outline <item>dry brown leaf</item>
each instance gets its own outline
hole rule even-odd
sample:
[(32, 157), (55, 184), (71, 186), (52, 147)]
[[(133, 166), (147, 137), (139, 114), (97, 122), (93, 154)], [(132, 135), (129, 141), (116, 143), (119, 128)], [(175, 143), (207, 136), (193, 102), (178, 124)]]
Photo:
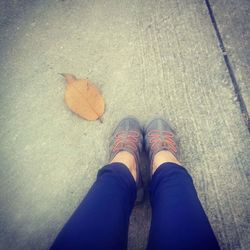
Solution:
[(88, 120), (95, 120), (99, 119), (102, 122), (101, 116), (103, 115), (105, 107), (104, 100), (102, 96), (96, 86), (87, 79), (81, 80), (82, 79), (77, 79), (74, 75), (70, 74), (62, 74), (65, 78), (67, 84), (65, 92), (65, 101), (69, 108), (75, 113), (79, 115), (79, 116)]

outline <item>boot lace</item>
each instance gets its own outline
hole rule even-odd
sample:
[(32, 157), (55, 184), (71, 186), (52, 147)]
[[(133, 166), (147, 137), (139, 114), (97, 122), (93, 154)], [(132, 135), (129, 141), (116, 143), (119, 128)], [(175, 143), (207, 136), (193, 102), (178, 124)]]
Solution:
[(176, 144), (174, 140), (174, 134), (168, 131), (156, 130), (151, 130), (148, 134), (149, 141), (150, 147), (153, 152), (156, 152), (160, 150), (165, 149), (169, 151), (175, 155), (177, 153), (177, 149)]

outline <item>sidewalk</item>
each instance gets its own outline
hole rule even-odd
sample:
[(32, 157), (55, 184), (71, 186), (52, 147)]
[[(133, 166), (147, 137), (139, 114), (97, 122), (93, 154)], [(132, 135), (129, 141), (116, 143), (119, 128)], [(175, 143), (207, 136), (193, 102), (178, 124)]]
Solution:
[[(0, 249), (48, 249), (56, 235), (82, 199), (95, 179), (98, 169), (107, 162), (108, 138), (114, 125), (126, 115), (134, 115), (143, 123), (156, 114), (166, 117), (175, 128), (181, 140), (182, 161), (193, 177), (200, 198), (220, 243), (222, 249), (250, 249), (249, 196), (250, 137), (246, 123), (250, 105), (249, 16), (249, 4), (247, 0), (233, 1), (208, 1), (182, 0), (154, 1), (146, 0), (100, 1), (63, 0), (51, 1), (12, 0), (0, 2), (0, 110)], [(65, 83), (59, 73), (73, 73), (79, 77), (87, 77), (99, 87), (106, 101), (106, 111), (103, 118), (104, 122), (90, 122), (80, 119), (68, 110), (63, 100)], [(145, 249), (150, 221), (150, 208), (147, 201), (143, 206), (134, 210), (129, 231), (129, 249)], [(210, 16), (214, 18), (224, 46), (224, 52)], [(229, 61), (229, 67), (225, 62), (225, 54)], [(210, 14), (207, 4), (212, 8)]]

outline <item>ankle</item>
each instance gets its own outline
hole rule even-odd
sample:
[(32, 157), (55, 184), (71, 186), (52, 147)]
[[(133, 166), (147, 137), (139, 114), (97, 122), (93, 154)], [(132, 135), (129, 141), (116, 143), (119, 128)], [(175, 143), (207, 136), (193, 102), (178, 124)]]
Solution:
[(163, 151), (159, 151), (154, 157), (153, 162), (153, 174), (161, 164), (166, 163), (174, 163), (180, 165), (182, 164), (177, 160), (177, 159), (170, 151), (162, 150)]
[(137, 175), (136, 166), (136, 162), (134, 156), (130, 152), (126, 151), (119, 151), (121, 152), (117, 153), (111, 161), (110, 163), (114, 163), (117, 162), (122, 163), (128, 168), (132, 175), (135, 181), (136, 181)]

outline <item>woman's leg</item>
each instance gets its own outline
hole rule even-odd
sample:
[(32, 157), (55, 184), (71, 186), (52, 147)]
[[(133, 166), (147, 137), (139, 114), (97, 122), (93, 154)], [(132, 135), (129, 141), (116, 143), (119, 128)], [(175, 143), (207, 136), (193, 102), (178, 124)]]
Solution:
[(102, 168), (98, 173), (96, 182), (93, 185), (84, 199), (63, 228), (57, 237), (51, 248), (52, 249), (84, 249), (88, 250), (103, 249), (126, 249), (127, 245), (127, 239), (129, 219), (136, 197), (136, 184), (128, 168), (123, 163), (112, 163)]
[(158, 250), (159, 249), (169, 249), (173, 250), (178, 249), (203, 250), (207, 249), (212, 250), (218, 250), (219, 246), (208, 220), (199, 200), (191, 177), (185, 169), (183, 168), (178, 160), (179, 152), (176, 135), (170, 125), (163, 118), (157, 118), (150, 121), (145, 128), (145, 138), (146, 146), (151, 162), (150, 168), (152, 174), (152, 178), (150, 190), (150, 194), (152, 209), (152, 219), (148, 245), (148, 249)]
[(152, 210), (152, 220), (148, 245), (148, 249), (175, 249), (206, 250), (204, 249), (214, 250), (219, 249), (218, 243), (205, 213), (199, 200), (191, 177), (183, 167), (175, 163), (168, 162), (160, 165), (153, 174), (150, 191)]
[(115, 129), (111, 138), (110, 147), (110, 164), (102, 168), (99, 172), (96, 181), (85, 198), (59, 234), (51, 248), (52, 249), (75, 249), (95, 250), (98, 249), (118, 250), (127, 248), (127, 241), (129, 218), (136, 199), (137, 187), (141, 182), (139, 163), (140, 153), (142, 146), (142, 132), (139, 122), (135, 119), (130, 117), (122, 120)]

